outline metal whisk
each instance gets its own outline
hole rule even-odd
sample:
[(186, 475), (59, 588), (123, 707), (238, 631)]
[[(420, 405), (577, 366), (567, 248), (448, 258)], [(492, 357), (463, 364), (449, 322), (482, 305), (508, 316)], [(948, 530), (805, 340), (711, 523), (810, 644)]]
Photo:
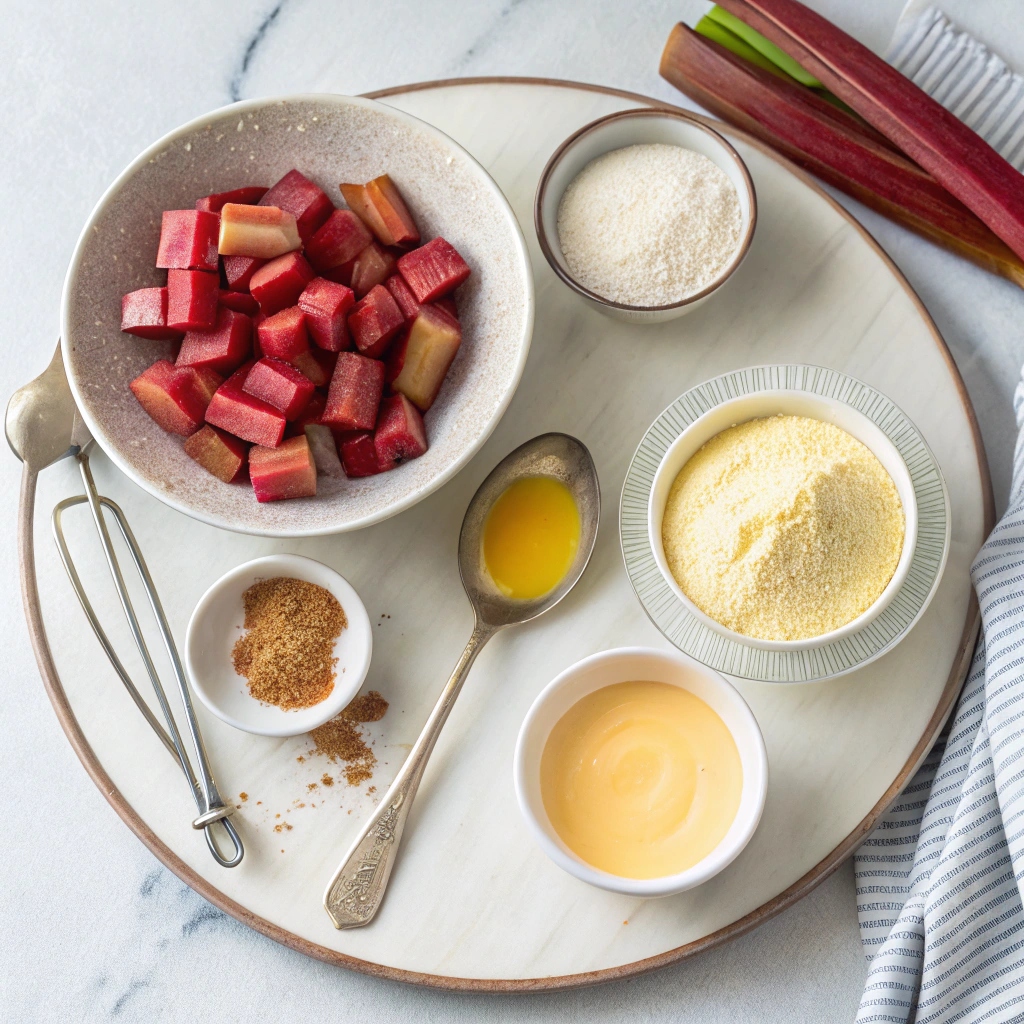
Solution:
[[(59, 346), (49, 366), (40, 376), (14, 393), (8, 406), (5, 427), (9, 445), (24, 464), (23, 501), (27, 492), (34, 496), (35, 478), (41, 469), (68, 456), (77, 459), (86, 493), (60, 501), (53, 511), (52, 526), (60, 556), (89, 623), (120, 680), (154, 732), (182, 768), (199, 812), (192, 825), (203, 832), (214, 859), (225, 868), (239, 865), (245, 852), (240, 838), (229, 818), (234, 809), (219, 795), (196, 718), (182, 664), (153, 581), (134, 536), (121, 509), (113, 501), (98, 494), (89, 463), (88, 449), (93, 440), (73, 402)], [(69, 552), (62, 526), (62, 517), (67, 508), (88, 503), (123, 610), (156, 695), (166, 727), (162, 726), (138, 691), (100, 623)], [(199, 771), (194, 771), (134, 610), (108, 529), (104, 509), (113, 516), (141, 578), (177, 683)], [(234, 850), (230, 857), (223, 856), (211, 830), (219, 821)]]

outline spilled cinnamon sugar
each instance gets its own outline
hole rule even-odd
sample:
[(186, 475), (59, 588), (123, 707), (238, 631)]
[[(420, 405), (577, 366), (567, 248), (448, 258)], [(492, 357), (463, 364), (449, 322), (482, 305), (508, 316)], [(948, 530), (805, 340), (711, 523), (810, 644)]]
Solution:
[[(361, 724), (378, 721), (383, 717), (390, 704), (376, 691), (370, 691), (366, 694), (357, 696), (337, 717), (309, 733), (315, 745), (311, 753), (323, 755), (333, 762), (342, 762), (345, 779), (350, 786), (357, 786), (371, 777), (377, 761), (375, 756), (357, 726)], [(334, 780), (326, 772), (321, 781), (326, 785), (332, 785)]]
[(286, 576), (258, 581), (243, 594), (246, 633), (235, 643), (232, 654), (235, 671), (247, 679), (250, 693), (256, 700), (288, 710), (310, 707), (323, 701), (333, 690), (335, 677), (334, 642), (347, 625), (345, 613), (337, 599), (324, 587)]

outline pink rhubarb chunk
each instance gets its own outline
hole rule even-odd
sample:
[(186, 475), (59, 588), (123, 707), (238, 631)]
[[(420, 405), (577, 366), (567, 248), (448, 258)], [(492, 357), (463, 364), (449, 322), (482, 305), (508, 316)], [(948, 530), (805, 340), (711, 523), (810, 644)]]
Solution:
[(390, 292), (381, 285), (376, 285), (365, 297), (355, 304), (348, 318), (348, 324), (356, 347), (361, 354), (374, 358), (383, 354), (390, 342), (405, 323), (405, 319)]
[(218, 310), (216, 323), (212, 329), (203, 331), (191, 330), (186, 333), (176, 361), (177, 366), (192, 366), (198, 368), (209, 368), (223, 375), (231, 374), (251, 356), (252, 323), (249, 317), (221, 305)]
[(346, 432), (338, 437), (338, 446), (343, 468), (347, 476), (353, 478), (364, 477), (381, 473), (375, 449), (372, 430)]
[(379, 465), (382, 471), (387, 471), (406, 461), (417, 458), (426, 452), (428, 446), (422, 417), (419, 411), (405, 395), (397, 394), (387, 398), (382, 402), (374, 437), (374, 444)]
[(245, 392), (243, 386), (251, 368), (247, 366), (240, 369), (218, 389), (206, 410), (206, 422), (251, 443), (271, 447), (281, 444), (287, 420), (279, 410)]
[(373, 287), (384, 283), (395, 271), (396, 264), (394, 256), (375, 242), (371, 242), (358, 256), (353, 266), (352, 273), (351, 286), (357, 297), (364, 297)]
[(293, 420), (301, 414), (315, 391), (313, 383), (295, 367), (279, 360), (263, 357), (251, 368), (243, 387), (244, 391), (281, 411), (288, 420)]
[(218, 269), (217, 243), (220, 220), (216, 214), (195, 209), (163, 211), (162, 224), (156, 264), (157, 268), (202, 270), (214, 272)]
[(167, 287), (152, 287), (135, 290), (124, 295), (122, 299), (122, 313), (121, 330), (146, 339), (178, 341), (182, 338), (182, 331), (167, 327)]
[(306, 246), (306, 253), (311, 263), (321, 274), (355, 260), (361, 251), (373, 241), (373, 236), (359, 218), (351, 210), (335, 210), (321, 227), (309, 240)]
[(171, 433), (188, 436), (201, 426), (209, 401), (206, 390), (198, 373), (190, 368), (177, 368), (165, 358), (154, 363), (128, 385), (142, 407), (161, 428)]
[(219, 297), (218, 275), (207, 271), (180, 269), (169, 269), (168, 274), (168, 284), (167, 327), (184, 331), (212, 329), (216, 323)]
[(287, 440), (277, 447), (254, 446), (249, 453), (249, 473), (257, 500), (263, 502), (301, 497), (311, 497), (316, 495), (316, 466), (306, 437), (303, 433)]
[(407, 247), (419, 242), (420, 234), (398, 190), (388, 175), (384, 174), (363, 185), (341, 184), (340, 189), (347, 204), (371, 229), (383, 245)]
[(300, 248), (302, 244), (298, 231), (295, 218), (292, 214), (275, 206), (226, 203), (221, 209), (219, 225), (218, 252), (224, 256), (243, 256), (266, 259), (272, 259), (283, 254)]
[(398, 261), (398, 269), (409, 286), (414, 296), (420, 303), (431, 302), (449, 293), (470, 276), (470, 269), (455, 248), (442, 237), (437, 237), (420, 247), (400, 257)]
[(300, 237), (304, 244), (327, 219), (333, 210), (333, 204), (325, 192), (294, 168), (275, 184), (260, 200), (260, 205), (275, 206), (292, 214), (295, 218)]
[(304, 312), (297, 306), (291, 306), (261, 321), (257, 329), (260, 349), (263, 355), (292, 363), (300, 355), (309, 351), (309, 341)]
[(446, 312), (431, 304), (425, 304), (403, 338), (394, 347), (388, 361), (388, 378), (394, 391), (405, 394), (423, 413), (430, 408), (437, 396), (448, 370), (458, 351), (462, 339), (460, 323)]
[(385, 368), (382, 362), (351, 352), (344, 352), (339, 354), (331, 382), (325, 409), (320, 419), (324, 424), (344, 430), (370, 430), (374, 427), (383, 390)]
[(256, 204), (267, 192), (266, 188), (254, 186), (240, 188), (225, 192), (212, 194), (197, 200), (195, 206), (196, 210), (206, 211), (219, 214), (223, 207), (228, 203), (246, 205)]
[(223, 261), (223, 267), (226, 280), (230, 289), (237, 291), (248, 291), (251, 279), (255, 272), (265, 265), (268, 261), (264, 259), (242, 256), (224, 256)]
[(338, 352), (349, 348), (351, 343), (347, 325), (347, 316), (355, 302), (353, 291), (344, 285), (322, 278), (314, 278), (299, 296), (298, 305), (305, 315), (306, 327), (313, 342), (325, 351)]
[(184, 444), (184, 450), (186, 454), (214, 476), (226, 483), (236, 482), (244, 473), (249, 446), (246, 442), (232, 435), (205, 424), (201, 429), (187, 438)]
[(252, 276), (249, 283), (249, 291), (259, 304), (261, 312), (270, 316), (287, 307), (294, 306), (302, 292), (315, 275), (314, 271), (304, 257), (300, 253), (292, 252), (273, 260), (258, 269)]

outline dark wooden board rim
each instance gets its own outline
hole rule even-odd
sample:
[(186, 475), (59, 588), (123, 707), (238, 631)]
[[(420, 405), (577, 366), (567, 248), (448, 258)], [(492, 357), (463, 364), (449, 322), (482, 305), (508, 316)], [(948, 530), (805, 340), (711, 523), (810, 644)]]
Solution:
[[(21, 588), (29, 634), (45, 688), (61, 726), (84, 768), (118, 815), (163, 865), (216, 907), (273, 940), (312, 957), (375, 977), (445, 990), (484, 992), (534, 992), (567, 989), (633, 977), (680, 961), (746, 933), (801, 899), (832, 873), (858, 847), (899, 793), (930, 749), (952, 709), (967, 673), (981, 622), (973, 592), (956, 657), (937, 706), (923, 734), (897, 778), (854, 830), (823, 860), (776, 897), (731, 924), (699, 940), (630, 964), (572, 975), (519, 979), (485, 979), (453, 977), (403, 970), (356, 958), (303, 939), (255, 914), (225, 895), (194, 871), (157, 837), (111, 781), (84, 735), (67, 698), (49, 648), (39, 600), (34, 553), (34, 517), (36, 478), (26, 467), (23, 474), (18, 518), (18, 546)], [(984, 491), (984, 523), (986, 535), (995, 523), (994, 500), (987, 460), (973, 406), (952, 356), (919, 297), (890, 258), (869, 233), (808, 174), (745, 132), (691, 111), (685, 111), (719, 131), (726, 131), (771, 157), (811, 188), (853, 225), (885, 263), (917, 307), (946, 362), (969, 420)], [(631, 92), (563, 80), (512, 76), (449, 79), (412, 84), (365, 94), (377, 100), (410, 92), (461, 85), (496, 84), (551, 86), (596, 92), (628, 99), (642, 106), (675, 110), (684, 109)]]

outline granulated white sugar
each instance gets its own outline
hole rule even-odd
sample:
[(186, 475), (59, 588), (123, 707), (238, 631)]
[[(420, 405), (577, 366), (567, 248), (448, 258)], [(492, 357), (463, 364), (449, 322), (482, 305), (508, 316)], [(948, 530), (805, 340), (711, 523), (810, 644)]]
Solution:
[(612, 151), (590, 162), (569, 185), (560, 201), (557, 223), (560, 245), (572, 276), (586, 288), (607, 299), (628, 305), (658, 306), (676, 303), (706, 288), (726, 269), (740, 243), (742, 219), (738, 193), (726, 173), (704, 155), (678, 146), (663, 144), (640, 144)]

